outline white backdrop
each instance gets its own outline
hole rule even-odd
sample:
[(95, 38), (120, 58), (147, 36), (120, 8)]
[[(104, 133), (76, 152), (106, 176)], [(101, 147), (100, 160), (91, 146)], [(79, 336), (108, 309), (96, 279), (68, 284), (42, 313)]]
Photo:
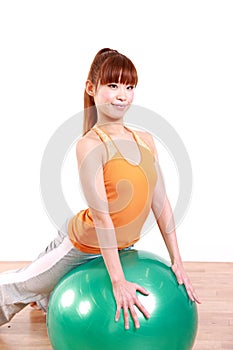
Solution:
[[(233, 172), (231, 152), (233, 148), (231, 119), (233, 115), (233, 50), (232, 46), (233, 20), (233, 1), (198, 0), (194, 1), (124, 1), (110, 2), (106, 0), (94, 1), (58, 1), (46, 0), (38, 1), (12, 0), (0, 3), (1, 62), (0, 67), (0, 106), (1, 122), (0, 135), (1, 157), (0, 188), (1, 221), (0, 232), (0, 260), (31, 260), (56, 236), (56, 229), (50, 221), (44, 209), (40, 193), (40, 165), (44, 150), (51, 136), (64, 121), (82, 110), (84, 85), (91, 61), (98, 50), (104, 47), (117, 49), (132, 59), (139, 72), (139, 84), (136, 90), (135, 103), (155, 111), (173, 125), (185, 144), (192, 162), (194, 182), (192, 200), (188, 211), (177, 232), (182, 258), (186, 261), (233, 261), (232, 237), (232, 188)], [(64, 162), (62, 180), (64, 193), (71, 208), (76, 211), (85, 205), (79, 191), (74, 147), (71, 149)], [(178, 181), (175, 166), (167, 151), (158, 143), (159, 156), (172, 206), (176, 203)], [(137, 244), (137, 248), (150, 250), (164, 257), (168, 257), (159, 231), (156, 227)]]

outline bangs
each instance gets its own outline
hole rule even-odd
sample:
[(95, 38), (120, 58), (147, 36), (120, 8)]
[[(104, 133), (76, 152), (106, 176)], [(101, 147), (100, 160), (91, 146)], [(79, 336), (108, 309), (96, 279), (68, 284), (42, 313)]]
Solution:
[(126, 56), (118, 54), (107, 58), (102, 65), (100, 70), (99, 73), (98, 81), (102, 85), (108, 84), (111, 83), (120, 83), (128, 85), (132, 85), (136, 86), (138, 82), (138, 78), (136, 69), (131, 60), (126, 57)]

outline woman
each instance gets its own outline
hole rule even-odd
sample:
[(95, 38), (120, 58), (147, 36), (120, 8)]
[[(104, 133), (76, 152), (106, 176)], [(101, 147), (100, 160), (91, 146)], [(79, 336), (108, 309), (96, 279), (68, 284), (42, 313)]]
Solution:
[(149, 313), (137, 298), (136, 291), (147, 295), (148, 293), (143, 287), (125, 279), (118, 253), (119, 250), (130, 249), (140, 238), (141, 230), (151, 208), (157, 222), (171, 258), (172, 269), (176, 276), (179, 284), (184, 284), (191, 301), (200, 302), (183, 267), (177, 243), (175, 229), (167, 234), (166, 229), (172, 217), (171, 208), (163, 187), (159, 170), (157, 153), (152, 136), (145, 132), (133, 131), (124, 125), (124, 116), (133, 101), (135, 88), (138, 80), (136, 69), (129, 59), (115, 50), (103, 49), (97, 53), (91, 66), (86, 85), (84, 97), (84, 131), (83, 136), (77, 143), (77, 156), (80, 178), (84, 194), (88, 204), (88, 208), (69, 218), (59, 232), (58, 236), (37, 259), (24, 269), (0, 275), (0, 324), (6, 323), (19, 311), (29, 303), (46, 311), (50, 294), (57, 283), (66, 273), (76, 266), (96, 257), (102, 255), (112, 283), (113, 292), (116, 302), (116, 309), (115, 320), (119, 320), (121, 309), (123, 309), (125, 328), (129, 329), (129, 315), (131, 314), (136, 328), (141, 327), (135, 310), (135, 305), (149, 319)]

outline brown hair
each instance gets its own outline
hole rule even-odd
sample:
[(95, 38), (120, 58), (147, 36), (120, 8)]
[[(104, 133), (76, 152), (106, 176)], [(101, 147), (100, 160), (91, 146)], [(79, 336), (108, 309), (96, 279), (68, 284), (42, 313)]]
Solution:
[[(104, 48), (97, 53), (91, 65), (87, 80), (90, 80), (96, 88), (99, 83), (102, 85), (110, 83), (118, 83), (128, 84), (136, 86), (138, 81), (137, 71), (131, 60), (124, 55), (115, 50)], [(94, 126), (97, 121), (97, 111), (94, 100), (94, 97), (89, 95), (85, 89), (84, 96), (84, 112), (83, 135), (84, 135)]]

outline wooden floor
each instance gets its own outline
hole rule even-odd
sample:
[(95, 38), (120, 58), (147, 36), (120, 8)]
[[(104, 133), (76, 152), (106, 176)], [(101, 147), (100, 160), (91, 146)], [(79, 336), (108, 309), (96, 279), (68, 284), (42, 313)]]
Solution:
[[(187, 271), (199, 296), (202, 301), (202, 305), (198, 306), (199, 322), (198, 332), (193, 350), (219, 350), (224, 349), (233, 350), (233, 263), (193, 263), (189, 262), (184, 264)], [(52, 350), (47, 334), (46, 329), (45, 318), (40, 311), (33, 310), (29, 307), (27, 307), (22, 311), (8, 324), (0, 327), (0, 350)], [(0, 263), (0, 271), (16, 268), (25, 265), (25, 263), (5, 263)]]

